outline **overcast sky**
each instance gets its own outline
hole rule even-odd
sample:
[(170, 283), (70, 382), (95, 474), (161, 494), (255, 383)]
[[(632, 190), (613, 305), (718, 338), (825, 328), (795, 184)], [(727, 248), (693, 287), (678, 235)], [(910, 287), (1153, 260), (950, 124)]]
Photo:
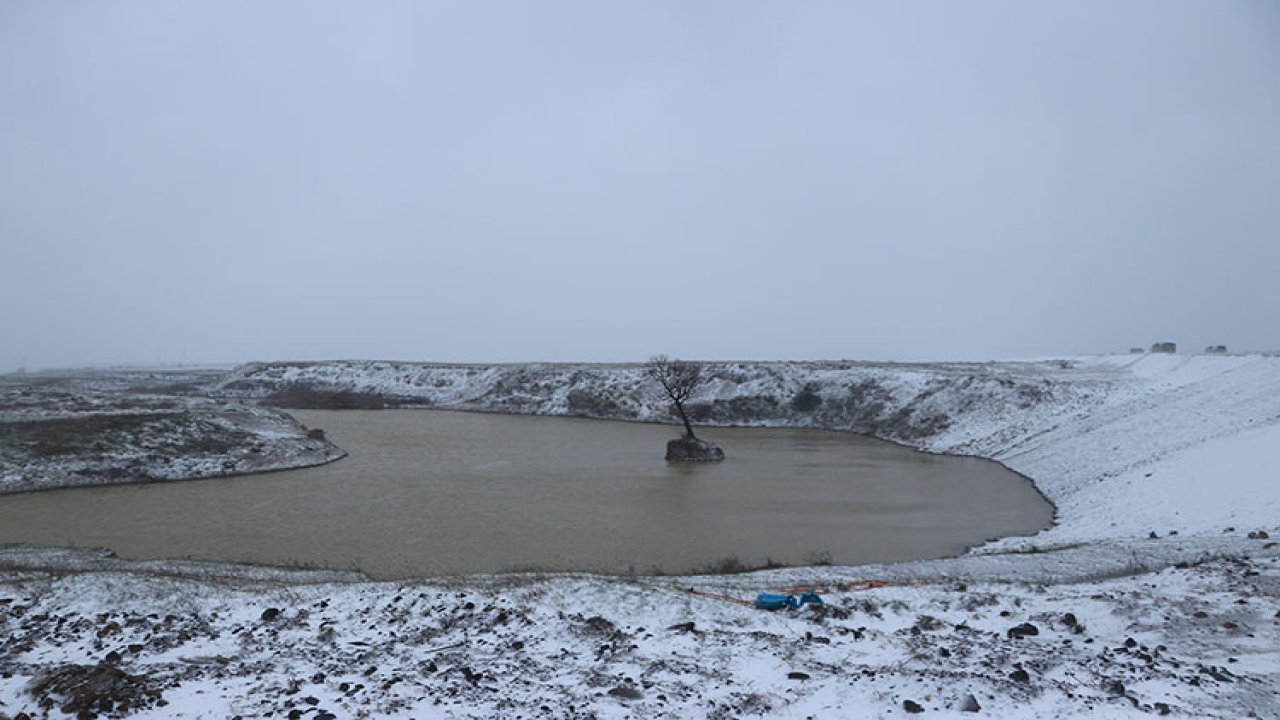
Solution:
[(286, 2), (56, 2), (8, 0), (0, 4), (0, 369), (78, 364), (357, 358), (463, 361), (642, 359), (657, 352), (692, 358), (992, 359), (1118, 351), (1168, 338), (1193, 351), (1220, 342), (1237, 349), (1280, 349), (1280, 4), (1272, 0), (1116, 0), (1044, 2)]

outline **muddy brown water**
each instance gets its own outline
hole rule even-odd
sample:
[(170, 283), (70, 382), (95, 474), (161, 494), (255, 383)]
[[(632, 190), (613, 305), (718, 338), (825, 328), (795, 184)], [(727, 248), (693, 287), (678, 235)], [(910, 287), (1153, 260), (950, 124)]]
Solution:
[(722, 445), (729, 459), (709, 465), (667, 464), (661, 455), (674, 427), (575, 419), (409, 410), (403, 411), (297, 411), (299, 420), (322, 429), (351, 456), (326, 466), (252, 476), (156, 484), (61, 490), (0, 497), (0, 543), (109, 548), (132, 559), (180, 558), (359, 570), (383, 579), (463, 573), (526, 570), (681, 573), (715, 566), (733, 557), (743, 564), (871, 563), (946, 556), (993, 537), (1036, 532), (1051, 523), (1052, 509), (1024, 477), (983, 459), (931, 455), (848, 433), (781, 429), (705, 429), (699, 434)]

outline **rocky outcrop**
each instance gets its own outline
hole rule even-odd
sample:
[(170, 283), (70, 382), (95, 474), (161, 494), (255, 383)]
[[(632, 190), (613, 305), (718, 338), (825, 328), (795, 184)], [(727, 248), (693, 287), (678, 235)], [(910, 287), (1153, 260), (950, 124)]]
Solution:
[(312, 432), (282, 411), (224, 400), (40, 387), (35, 385), (0, 389), (0, 494), (78, 486), (110, 485), (229, 476), (323, 464), (344, 457), (346, 453), (325, 439), (322, 432)]
[(723, 450), (713, 443), (696, 438), (688, 437), (681, 437), (667, 442), (666, 459), (670, 461), (681, 462), (711, 462), (722, 461), (725, 457)]

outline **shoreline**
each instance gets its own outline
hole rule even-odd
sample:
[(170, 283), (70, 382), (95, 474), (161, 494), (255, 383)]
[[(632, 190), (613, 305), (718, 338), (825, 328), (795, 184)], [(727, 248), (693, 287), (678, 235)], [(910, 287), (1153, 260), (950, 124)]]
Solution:
[[(282, 515), (270, 533), (279, 540), (279, 549), (259, 548), (230, 539), (216, 549), (183, 539), (183, 526), (172, 523), (156, 523), (156, 532), (175, 534), (172, 546), (147, 540), (148, 535), (130, 532), (127, 525), (112, 522), (110, 534), (77, 532), (72, 527), (56, 532), (20, 532), (17, 528), (26, 526), (20, 508), (31, 507), (30, 513), (73, 512), (85, 506), (86, 498), (97, 498), (115, 508), (120, 502), (146, 509), (137, 511), (140, 516), (161, 518), (184, 510), (166, 497), (196, 496), (215, 499), (218, 507), (234, 507), (238, 497), (252, 504), (269, 500), (290, 503), (294, 493), (307, 493), (322, 500), (298, 500), (326, 505), (322, 498), (341, 494), (345, 488), (367, 485), (376, 498), (382, 485), (373, 482), (377, 476), (365, 476), (371, 457), (387, 453), (376, 467), (391, 463), (414, 476), (414, 467), (430, 453), (428, 440), (435, 428), (451, 427), (459, 423), (484, 437), (509, 439), (519, 445), (521, 438), (545, 436), (573, 444), (575, 436), (595, 448), (594, 460), (574, 460), (564, 467), (567, 472), (587, 471), (584, 477), (592, 475), (591, 465), (598, 461), (605, 467), (614, 467), (608, 460), (614, 444), (623, 444), (627, 460), (618, 466), (640, 474), (648, 484), (665, 478), (674, 481), (682, 474), (668, 469), (660, 454), (646, 460), (645, 446), (673, 431), (669, 425), (627, 423), (559, 417), (512, 416), (505, 420), (493, 413), (475, 414), (475, 421), (450, 420), (448, 416), (398, 415), (372, 411), (349, 413), (345, 411), (298, 411), (295, 418), (307, 426), (327, 428), (333, 441), (352, 443), (348, 448), (362, 457), (357, 465), (337, 467), (320, 474), (294, 476), (298, 483), (281, 492), (273, 485), (265, 478), (254, 480), (252, 475), (239, 475), (241, 482), (233, 487), (246, 488), (247, 494), (228, 495), (219, 484), (206, 491), (182, 490), (178, 496), (162, 492), (149, 494), (69, 495), (42, 504), (13, 504), (4, 514), (16, 524), (4, 537), (12, 542), (35, 542), (52, 547), (87, 547), (90, 543), (112, 549), (122, 557), (156, 559), (185, 556), (199, 557), (210, 562), (248, 560), (255, 563), (276, 563), (283, 567), (334, 567), (359, 569), (380, 580), (426, 580), (461, 573), (483, 575), (494, 573), (533, 571), (548, 575), (565, 573), (592, 572), (615, 577), (708, 575), (720, 572), (742, 572), (783, 567), (811, 567), (817, 557), (820, 565), (838, 564), (843, 566), (952, 557), (985, 543), (1001, 529), (1015, 537), (1027, 537), (1052, 525), (1054, 509), (1022, 473), (1006, 473), (1000, 463), (974, 457), (946, 458), (938, 453), (923, 453), (907, 446), (847, 432), (793, 428), (705, 428), (708, 436), (739, 444), (741, 467), (708, 479), (701, 492), (735, 492), (736, 479), (750, 482), (753, 511), (748, 511), (748, 517), (758, 517), (768, 525), (770, 504), (787, 501), (788, 493), (775, 482), (808, 456), (791, 456), (786, 448), (796, 441), (835, 451), (821, 470), (822, 484), (812, 486), (805, 484), (807, 516), (820, 523), (834, 523), (822, 537), (807, 538), (790, 531), (794, 522), (762, 536), (740, 538), (742, 542), (717, 542), (710, 538), (711, 545), (700, 550), (694, 545), (685, 546), (674, 540), (657, 541), (652, 530), (629, 526), (628, 536), (644, 547), (649, 547), (647, 536), (656, 539), (648, 552), (621, 550), (617, 558), (611, 553), (573, 552), (562, 557), (552, 551), (560, 542), (536, 543), (544, 552), (521, 552), (519, 547), (506, 548), (502, 542), (487, 542), (482, 557), (470, 560), (442, 545), (439, 557), (431, 557), (427, 547), (409, 541), (415, 530), (409, 526), (393, 532), (369, 531), (351, 538), (367, 548), (354, 554), (344, 549), (346, 545), (329, 545), (325, 538), (316, 538), (317, 547), (331, 548), (326, 551), (295, 545), (293, 538), (315, 523), (342, 522), (325, 514)], [(884, 535), (859, 527), (883, 525), (887, 521), (857, 514), (835, 514), (825, 511), (826, 499), (840, 497), (857, 504), (867, 490), (861, 489), (864, 480), (882, 491), (906, 512), (904, 527), (916, 527), (919, 532), (886, 528)], [(925, 507), (912, 510), (917, 501), (893, 481), (875, 480), (886, 473), (922, 473), (938, 482), (937, 492), (955, 497), (955, 503), (928, 502), (929, 490), (923, 500)], [(849, 464), (864, 456), (892, 464), (864, 479), (849, 466), (841, 470), (840, 459)], [(367, 442), (386, 433), (404, 434), (406, 451)], [(971, 513), (958, 514), (952, 508), (955, 504), (966, 506), (964, 499), (979, 491), (992, 493), (987, 501), (979, 501)], [(481, 448), (475, 463), (494, 453), (509, 460), (510, 451)], [(988, 506), (1006, 507), (1006, 512), (991, 516), (991, 523), (979, 521)], [(395, 542), (397, 537), (406, 540), (381, 557), (372, 548)], [(616, 507), (613, 501), (584, 499), (577, 504), (589, 508), (603, 501), (605, 509)], [(699, 504), (710, 517), (721, 517), (714, 504)], [(365, 505), (376, 506), (377, 502), (356, 503), (351, 513), (363, 514)], [(428, 512), (436, 524), (449, 525), (448, 518)], [(542, 473), (547, 469), (535, 459), (529, 472)], [(430, 496), (413, 495), (428, 508), (433, 504)], [(779, 466), (770, 462), (772, 457), (761, 454), (781, 452)], [(669, 527), (665, 534), (684, 535), (679, 527)], [(835, 559), (820, 560), (824, 550), (834, 553)], [(528, 528), (531, 537), (539, 537), (536, 524)], [(932, 530), (935, 522), (952, 531)], [(245, 525), (228, 519), (227, 527)], [(414, 441), (414, 432), (427, 433)], [(377, 523), (379, 517), (370, 515), (368, 521)], [(728, 558), (741, 558), (740, 562), (727, 563)], [(811, 540), (814, 546), (797, 547)], [(722, 517), (739, 518), (736, 512)], [(430, 534), (435, 539), (443, 536), (439, 532)], [(55, 516), (51, 522), (63, 527)], [(962, 480), (972, 478), (972, 487)], [(952, 466), (943, 460), (959, 461)], [(355, 532), (353, 525), (343, 532)], [(823, 495), (828, 486), (832, 495)], [(563, 516), (559, 522), (572, 522)], [(261, 521), (270, 524), (271, 516)], [(503, 557), (514, 558), (504, 563)]]

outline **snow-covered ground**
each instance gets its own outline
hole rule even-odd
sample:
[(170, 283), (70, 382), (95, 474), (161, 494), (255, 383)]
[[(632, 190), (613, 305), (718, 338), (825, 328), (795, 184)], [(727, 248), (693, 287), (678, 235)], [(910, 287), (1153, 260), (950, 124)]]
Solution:
[[(928, 450), (990, 456), (1029, 476), (1059, 509), (1057, 526), (1034, 537), (999, 540), (958, 558), (886, 566), (803, 568), (718, 577), (644, 578), (521, 575), (375, 583), (241, 570), (217, 580), (206, 567), (147, 566), (34, 549), (0, 555), (0, 636), (0, 714), (60, 717), (79, 688), (104, 688), (130, 706), (100, 713), (146, 717), (870, 717), (1137, 717), (1149, 714), (1221, 718), (1280, 717), (1280, 521), (1279, 517), (1280, 356), (1127, 356), (1030, 363), (883, 365), (852, 363), (717, 364), (716, 381), (699, 400), (705, 422), (828, 427), (867, 432)], [(451, 367), (398, 363), (249, 366), (223, 381), (221, 393), (254, 397), (300, 382), (469, 409), (659, 419), (662, 405), (642, 389), (637, 368), (626, 366)], [(828, 604), (824, 610), (761, 612), (739, 602), (762, 591), (816, 585)]]
[(310, 437), (306, 428), (284, 412), (252, 404), (199, 397), (92, 389), (85, 383), (47, 385), (11, 382), (0, 384), (0, 494), (68, 487), (195, 479), (262, 472), (321, 464), (344, 457), (346, 453), (321, 437)]

